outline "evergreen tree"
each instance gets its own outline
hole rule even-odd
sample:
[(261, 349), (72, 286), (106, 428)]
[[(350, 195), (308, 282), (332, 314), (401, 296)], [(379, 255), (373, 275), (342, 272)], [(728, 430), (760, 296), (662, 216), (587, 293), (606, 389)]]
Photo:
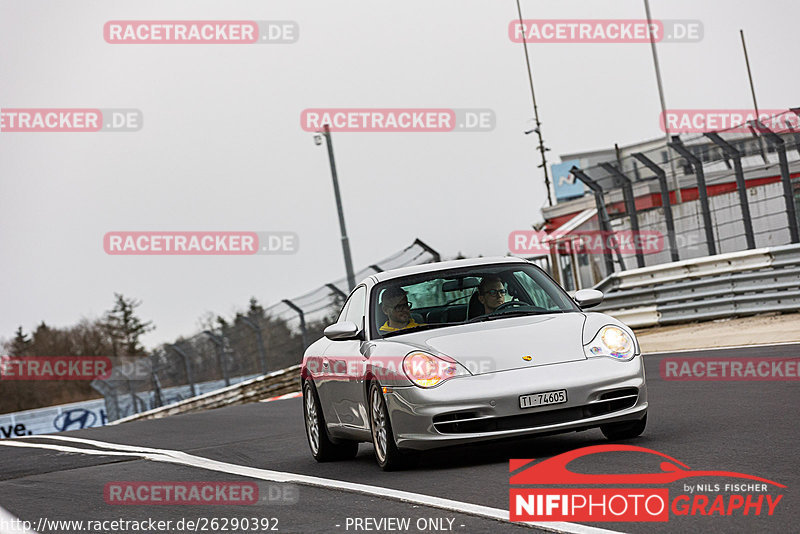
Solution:
[(265, 310), (260, 304), (255, 297), (251, 297), (249, 301), (249, 306), (247, 316), (252, 319), (263, 319), (265, 316)]
[(30, 347), (32, 343), (30, 336), (24, 333), (22, 326), (19, 326), (15, 333), (15, 336), (11, 344), (10, 351), (12, 356), (20, 356), (25, 354)]
[(121, 294), (115, 293), (115, 304), (111, 311), (106, 312), (103, 324), (112, 342), (113, 356), (128, 355), (142, 355), (145, 351), (138, 341), (141, 336), (155, 329), (151, 321), (144, 322), (136, 315), (135, 310), (141, 305), (141, 301), (126, 298)]

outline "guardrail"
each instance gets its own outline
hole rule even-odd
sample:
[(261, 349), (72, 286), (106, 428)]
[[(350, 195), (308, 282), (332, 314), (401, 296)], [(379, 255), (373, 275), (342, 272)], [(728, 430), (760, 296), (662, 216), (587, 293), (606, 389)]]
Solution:
[(132, 421), (160, 418), (178, 414), (190, 413), (228, 406), (258, 401), (265, 398), (300, 391), (300, 364), (277, 371), (181, 401), (126, 417), (109, 423), (111, 425)]
[(616, 317), (632, 327), (664, 325), (773, 312), (800, 311), (800, 245), (787, 245), (693, 259), (627, 271), (609, 276), (594, 288), (606, 292), (604, 302), (595, 309)]

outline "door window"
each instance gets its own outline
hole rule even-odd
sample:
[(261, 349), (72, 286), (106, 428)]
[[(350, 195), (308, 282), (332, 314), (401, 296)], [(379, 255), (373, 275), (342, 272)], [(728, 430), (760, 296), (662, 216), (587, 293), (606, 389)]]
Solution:
[(344, 307), (340, 321), (350, 321), (362, 328), (364, 324), (363, 322), (366, 298), (366, 286), (360, 286), (353, 293)]

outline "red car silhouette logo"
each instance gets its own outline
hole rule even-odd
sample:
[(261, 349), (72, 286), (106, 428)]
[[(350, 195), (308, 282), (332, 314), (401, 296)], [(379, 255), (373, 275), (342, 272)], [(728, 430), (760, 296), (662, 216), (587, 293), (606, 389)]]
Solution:
[[(715, 476), (740, 478), (768, 483), (778, 487), (785, 488), (782, 484), (760, 477), (736, 472), (726, 471), (694, 470), (678, 460), (658, 451), (631, 445), (610, 444), (591, 446), (567, 452), (542, 461), (510, 477), (510, 484), (540, 485), (545, 484), (555, 485), (620, 484), (666, 484), (686, 478)], [(660, 463), (661, 472), (634, 474), (588, 474), (576, 473), (568, 469), (567, 465), (575, 459), (589, 455), (606, 452), (618, 452), (627, 451), (642, 452), (656, 455), (667, 460)], [(523, 460), (511, 460), (509, 470), (513, 471), (535, 460)]]

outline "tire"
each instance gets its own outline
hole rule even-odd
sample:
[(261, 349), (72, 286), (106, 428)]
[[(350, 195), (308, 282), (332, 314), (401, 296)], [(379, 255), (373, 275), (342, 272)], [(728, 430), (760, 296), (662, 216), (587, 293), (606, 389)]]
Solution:
[(396, 445), (386, 404), (382, 393), (382, 389), (377, 382), (372, 382), (369, 391), (369, 408), (371, 432), (376, 461), (382, 470), (389, 471), (401, 469), (408, 464), (408, 456), (399, 450)]
[(358, 449), (358, 443), (354, 441), (332, 441), (328, 435), (327, 429), (316, 389), (311, 380), (306, 380), (303, 385), (303, 395), (304, 419), (307, 438), (312, 455), (316, 461), (322, 462), (353, 459), (357, 455)]
[(646, 412), (644, 416), (641, 420), (633, 422), (615, 423), (601, 426), (600, 428), (604, 436), (609, 440), (613, 441), (630, 439), (638, 437), (644, 432), (647, 421), (647, 415)]

